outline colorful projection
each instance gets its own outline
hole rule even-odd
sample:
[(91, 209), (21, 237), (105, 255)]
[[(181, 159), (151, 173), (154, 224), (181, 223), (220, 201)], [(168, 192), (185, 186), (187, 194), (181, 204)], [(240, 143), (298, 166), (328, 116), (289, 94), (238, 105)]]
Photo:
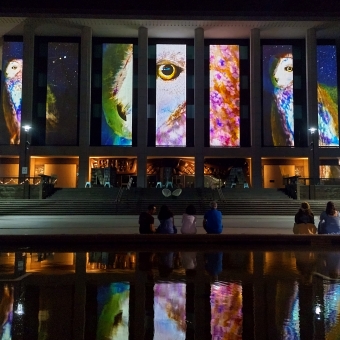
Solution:
[(317, 45), (317, 87), (318, 109), (318, 120), (319, 142), (319, 146), (339, 146), (339, 132), (338, 109), (338, 96), (337, 73), (337, 66), (336, 45)]
[(291, 45), (264, 45), (262, 50), (263, 54), (263, 118), (264, 126), (263, 141), (265, 146), (294, 146), (294, 112), (293, 89), (293, 57)]
[(186, 45), (156, 45), (156, 146), (186, 146)]
[(240, 88), (239, 65), (239, 45), (210, 45), (210, 146), (235, 147), (240, 146)]
[(129, 321), (129, 304), (130, 284), (125, 282), (116, 282), (111, 284), (99, 287), (97, 296), (98, 316), (97, 334), (96, 339), (99, 340), (107, 339), (114, 340), (129, 340), (129, 331), (128, 327)]
[(7, 285), (4, 285), (3, 287), (0, 305), (0, 311), (1, 323), (0, 340), (11, 340), (12, 338), (12, 331), (13, 315), (14, 293), (14, 288)]
[(211, 293), (210, 297), (211, 311), (211, 333), (212, 339), (225, 339), (242, 340), (242, 326), (243, 320), (242, 307), (243, 303), (242, 292), (242, 285), (237, 283), (225, 282), (219, 282), (211, 285)]
[(157, 283), (154, 287), (154, 340), (172, 339), (185, 340), (186, 328), (186, 283)]
[(102, 75), (102, 118), (101, 141), (101, 145), (109, 145), (132, 146), (132, 113), (133, 91), (133, 44), (103, 44)]
[(280, 334), (280, 339), (300, 339), (300, 329), (299, 306), (298, 283), (296, 282), (291, 283), (291, 284), (286, 281), (280, 281), (277, 283), (276, 304), (276, 323), (277, 329)]
[(48, 42), (47, 86), (46, 103), (46, 145), (77, 145), (77, 125), (78, 103), (78, 82), (79, 68), (78, 64), (79, 48), (79, 43), (70, 43)]
[(23, 42), (11, 42), (5, 41), (2, 46), (3, 50), (3, 54), (2, 58), (3, 62), (2, 67), (3, 72), (2, 73), (1, 86), (2, 90), (1, 103), (0, 132), (0, 144), (20, 144), (21, 117), (22, 103), (22, 81), (23, 59)]

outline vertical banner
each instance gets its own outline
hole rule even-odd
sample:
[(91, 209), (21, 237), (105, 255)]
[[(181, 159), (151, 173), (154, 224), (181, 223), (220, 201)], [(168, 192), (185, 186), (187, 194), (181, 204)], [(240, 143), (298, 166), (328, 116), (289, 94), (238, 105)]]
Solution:
[(264, 146), (294, 146), (294, 113), (293, 90), (293, 57), (291, 45), (264, 45), (262, 50), (263, 54), (263, 142)]
[(98, 287), (97, 301), (98, 319), (96, 340), (110, 339), (129, 340), (129, 310), (130, 288), (130, 284), (127, 282), (117, 282), (107, 285)]
[(47, 86), (46, 103), (46, 145), (77, 145), (77, 132), (78, 126), (77, 121), (78, 111), (78, 107), (79, 51), (79, 43), (70, 43), (48, 42)]
[(317, 82), (318, 110), (318, 120), (319, 142), (319, 146), (339, 146), (339, 132), (338, 109), (338, 98), (337, 75), (337, 66), (336, 45), (317, 45)]
[(210, 146), (235, 147), (240, 146), (240, 92), (239, 59), (239, 45), (210, 45), (210, 54), (209, 58), (210, 74), (210, 91), (209, 95), (210, 105)]
[(154, 339), (175, 339), (184, 340), (185, 338), (187, 324), (186, 323), (186, 283), (180, 283), (172, 282), (170, 283), (156, 283), (154, 286)]
[(170, 45), (162, 44), (156, 46), (156, 146), (186, 146), (186, 45)]
[(0, 144), (20, 144), (21, 117), (22, 103), (22, 80), (23, 58), (23, 42), (9, 42), (5, 41), (3, 44), (2, 71), (1, 88), (2, 92), (1, 96), (0, 123)]
[(132, 114), (133, 92), (133, 44), (103, 44), (102, 77), (102, 117), (101, 140), (101, 145), (109, 145), (132, 146)]

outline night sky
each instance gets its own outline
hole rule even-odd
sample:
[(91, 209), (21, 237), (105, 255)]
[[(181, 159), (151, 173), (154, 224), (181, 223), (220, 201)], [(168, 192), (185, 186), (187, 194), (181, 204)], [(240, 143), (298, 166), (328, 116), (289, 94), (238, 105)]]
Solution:
[(337, 76), (336, 53), (336, 49), (335, 45), (319, 45), (317, 48), (317, 54), (318, 82), (332, 87), (337, 86)]

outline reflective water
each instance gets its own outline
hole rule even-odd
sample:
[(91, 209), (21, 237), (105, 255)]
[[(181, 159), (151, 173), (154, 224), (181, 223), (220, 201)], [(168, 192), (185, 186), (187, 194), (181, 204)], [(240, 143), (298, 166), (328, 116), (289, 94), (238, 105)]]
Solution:
[(0, 254), (0, 315), (2, 327), (0, 339), (158, 339), (164, 340), (186, 339), (340, 339), (340, 252), (316, 251), (245, 251), (203, 252), (191, 251), (141, 252), (135, 251), (62, 253), (53, 251), (41, 253), (25, 253), (21, 251)]

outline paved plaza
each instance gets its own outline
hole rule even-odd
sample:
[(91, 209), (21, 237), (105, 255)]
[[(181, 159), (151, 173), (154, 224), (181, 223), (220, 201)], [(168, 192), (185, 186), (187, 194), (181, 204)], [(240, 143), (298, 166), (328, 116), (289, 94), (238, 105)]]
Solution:
[[(65, 234), (69, 235), (76, 234), (134, 234), (138, 233), (138, 215), (133, 215), (129, 216), (123, 215), (114, 215), (110, 216), (106, 215), (77, 215), (73, 216), (0, 216), (0, 235), (42, 235)], [(294, 221), (294, 216), (238, 216), (229, 215), (223, 217), (223, 223), (224, 227), (223, 234), (282, 234), (287, 235), (292, 233)], [(198, 234), (206, 234), (202, 226), (203, 216), (197, 216), (197, 220)], [(181, 216), (175, 216), (175, 226), (181, 226)], [(155, 226), (159, 224), (155, 217)], [(314, 223), (318, 224), (318, 218), (316, 218)]]

